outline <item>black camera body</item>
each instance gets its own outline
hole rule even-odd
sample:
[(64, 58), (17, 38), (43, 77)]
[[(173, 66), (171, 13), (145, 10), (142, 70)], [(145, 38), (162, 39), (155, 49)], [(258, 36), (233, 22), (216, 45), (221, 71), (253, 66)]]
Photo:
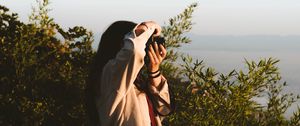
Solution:
[(159, 36), (155, 36), (151, 35), (151, 36), (148, 40), (146, 44), (146, 49), (145, 47), (146, 55), (144, 59), (145, 64), (148, 65), (150, 61), (150, 60), (147, 53), (148, 53), (149, 47), (149, 46), (154, 44), (155, 41), (158, 45), (163, 45), (165, 48), (165, 41), (164, 37)]

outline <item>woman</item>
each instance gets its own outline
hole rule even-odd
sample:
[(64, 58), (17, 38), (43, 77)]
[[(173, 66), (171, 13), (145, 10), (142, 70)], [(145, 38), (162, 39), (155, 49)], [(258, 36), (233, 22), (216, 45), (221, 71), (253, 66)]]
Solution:
[[(146, 43), (150, 36), (159, 36), (161, 32), (161, 27), (156, 23), (152, 21), (145, 22), (138, 25), (134, 23), (126, 21), (118, 21), (109, 26), (108, 28), (103, 34), (101, 38), (93, 68), (91, 72), (89, 84), (87, 88), (89, 94), (88, 111), (93, 122), (95, 124), (106, 126), (116, 125), (139, 126), (160, 126), (162, 118), (160, 115), (167, 115), (170, 111), (170, 100), (167, 81), (161, 74), (159, 68), (160, 64), (166, 56), (166, 50), (163, 46), (156, 43), (149, 46), (149, 50), (145, 52)], [(148, 78), (146, 81), (142, 79), (139, 73), (144, 65), (144, 58), (146, 54), (150, 60), (146, 67), (148, 72)]]

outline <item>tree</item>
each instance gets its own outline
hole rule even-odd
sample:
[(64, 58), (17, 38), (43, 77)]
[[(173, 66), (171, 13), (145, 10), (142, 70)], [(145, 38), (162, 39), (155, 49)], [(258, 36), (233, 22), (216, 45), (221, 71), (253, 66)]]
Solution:
[[(188, 81), (181, 86), (177, 86), (181, 92), (176, 95), (177, 110), (172, 116), (168, 117), (169, 121), (168, 124), (177, 125), (282, 125), (295, 124), (299, 123), (299, 116), (296, 112), (293, 117), (294, 121), (287, 120), (283, 116), (287, 108), (299, 98), (292, 94), (283, 94), (282, 89), (287, 83), (279, 83), (281, 78), (279, 74), (278, 69), (275, 65), (279, 60), (271, 59), (273, 58), (259, 60), (259, 63), (246, 61), (248, 70), (247, 72), (234, 70), (228, 74), (220, 74), (215, 72), (213, 68), (206, 67), (203, 65), (203, 61), (195, 61), (194, 63), (190, 57), (183, 57), (184, 64), (182, 65), (185, 76), (188, 77)], [(263, 97), (268, 96), (268, 103), (266, 107), (259, 104), (253, 99), (256, 97)]]
[(1, 18), (0, 23), (1, 27), (0, 32), (0, 64), (1, 102), (1, 125), (71, 125), (84, 124), (86, 119), (85, 113), (84, 98), (85, 81), (87, 77), (88, 67), (94, 53), (91, 46), (93, 39), (93, 34), (82, 27), (77, 26), (65, 31), (48, 16), (48, 0), (40, 1), (38, 8), (34, 11), (30, 17), (30, 23), (26, 24), (18, 20), (17, 14), (13, 13), (11, 14), (6, 7), (0, 5), (0, 10)]
[[(206, 67), (202, 61), (196, 60), (194, 63), (191, 57), (183, 55), (180, 57), (184, 63), (179, 66), (173, 63), (178, 57), (180, 53), (173, 50), (179, 48), (181, 44), (189, 43), (191, 41), (183, 34), (192, 28), (192, 24), (191, 20), (193, 11), (198, 4), (192, 4), (179, 15), (169, 20), (169, 24), (163, 28), (163, 34), (167, 40), (167, 46), (170, 58), (163, 64), (163, 70), (166, 74), (175, 98), (176, 107), (175, 112), (163, 122), (167, 125), (295, 125), (299, 124), (299, 112), (294, 114), (294, 116), (290, 119), (285, 119), (283, 115), (290, 106), (300, 98), (299, 95), (295, 95), (291, 93), (285, 95), (282, 91), (283, 87), (287, 86), (286, 82), (282, 83), (279, 71), (276, 64), (280, 61), (272, 58), (258, 60), (258, 63), (246, 60), (248, 71), (239, 71), (233, 70), (227, 74), (218, 73), (212, 67)], [(259, 97), (268, 97), (268, 102), (267, 106), (261, 105), (253, 99)]]

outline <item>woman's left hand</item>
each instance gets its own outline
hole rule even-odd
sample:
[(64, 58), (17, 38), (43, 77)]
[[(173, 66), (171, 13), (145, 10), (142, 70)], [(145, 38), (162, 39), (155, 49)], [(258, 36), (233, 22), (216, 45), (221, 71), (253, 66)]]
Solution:
[(159, 70), (159, 67), (162, 61), (165, 59), (167, 51), (166, 50), (164, 46), (160, 44), (157, 44), (157, 42), (154, 42), (154, 44), (151, 44), (149, 47), (149, 51), (148, 49), (147, 55), (149, 56), (150, 62), (148, 66), (146, 67), (148, 67), (148, 71), (150, 72), (154, 72)]
[[(156, 89), (160, 89), (160, 84), (162, 79), (160, 74), (159, 70), (160, 65), (165, 58), (167, 53), (167, 52), (164, 46), (155, 42), (149, 46), (149, 50), (148, 50), (147, 54), (149, 57), (150, 61), (147, 67), (148, 67), (149, 74), (151, 73), (155, 73), (150, 75), (149, 76), (150, 86), (154, 86)], [(150, 77), (151, 76), (153, 77)]]

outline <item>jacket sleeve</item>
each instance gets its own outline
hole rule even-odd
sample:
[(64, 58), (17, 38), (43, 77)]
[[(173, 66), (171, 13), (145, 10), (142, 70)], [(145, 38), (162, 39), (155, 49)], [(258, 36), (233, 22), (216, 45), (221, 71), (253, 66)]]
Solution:
[(151, 94), (152, 94), (153, 97), (152, 102), (154, 102), (155, 108), (160, 114), (165, 115), (169, 114), (171, 112), (170, 97), (169, 92), (168, 85), (167, 81), (163, 75), (162, 78), (159, 88), (160, 86), (160, 89), (157, 89), (156, 87), (149, 85), (149, 89)]
[(145, 49), (145, 45), (148, 39), (152, 34), (154, 32), (154, 28), (150, 28), (142, 33), (140, 36), (136, 36), (134, 32), (136, 28), (134, 28), (133, 31), (125, 35), (124, 40), (124, 45), (122, 49), (118, 53), (115, 58), (109, 61), (104, 67), (102, 72), (101, 83), (101, 97), (99, 101), (105, 101), (106, 106), (111, 106), (110, 110), (114, 110), (117, 106), (122, 100), (133, 86), (133, 84), (140, 70), (144, 64)]

